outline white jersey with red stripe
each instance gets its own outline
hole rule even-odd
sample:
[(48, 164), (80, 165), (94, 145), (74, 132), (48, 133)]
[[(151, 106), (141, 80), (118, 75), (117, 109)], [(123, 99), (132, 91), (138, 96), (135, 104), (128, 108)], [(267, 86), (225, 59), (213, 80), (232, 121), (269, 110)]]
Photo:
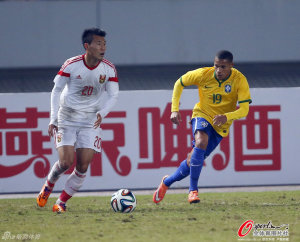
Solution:
[(54, 80), (55, 84), (51, 94), (51, 117), (50, 124), (62, 126), (67, 125), (77, 125), (91, 127), (96, 119), (96, 114), (99, 113), (103, 119), (108, 114), (116, 102), (119, 90), (118, 79), (116, 70), (113, 64), (104, 59), (96, 66), (92, 68), (85, 63), (84, 55), (80, 55), (69, 59), (65, 62), (57, 74)]

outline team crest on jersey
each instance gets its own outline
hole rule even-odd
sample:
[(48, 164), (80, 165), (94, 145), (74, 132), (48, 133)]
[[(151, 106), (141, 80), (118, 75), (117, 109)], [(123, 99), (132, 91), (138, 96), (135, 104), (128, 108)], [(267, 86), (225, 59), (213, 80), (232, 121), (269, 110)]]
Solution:
[(204, 121), (203, 121), (199, 124), (203, 127), (206, 128), (208, 126), (208, 122)]
[(99, 83), (101, 83), (101, 84), (105, 82), (106, 76), (107, 75), (101, 75), (100, 74)]
[(229, 84), (225, 85), (225, 91), (226, 93), (230, 93), (231, 91), (231, 86), (232, 85)]
[(57, 139), (57, 143), (60, 143), (62, 138), (62, 135), (61, 134), (57, 134), (56, 139)]

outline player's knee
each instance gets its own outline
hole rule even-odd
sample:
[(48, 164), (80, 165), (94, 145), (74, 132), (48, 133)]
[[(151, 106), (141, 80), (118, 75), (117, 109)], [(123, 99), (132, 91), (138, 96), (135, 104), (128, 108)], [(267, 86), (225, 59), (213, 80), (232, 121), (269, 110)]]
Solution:
[(208, 143), (208, 136), (205, 132), (201, 131), (197, 131), (197, 133), (195, 135), (195, 147), (196, 147), (200, 149), (206, 150)]
[(195, 147), (200, 148), (198, 149), (206, 150), (207, 144), (207, 142), (198, 141), (200, 142), (195, 142)]
[(83, 164), (77, 163), (76, 166), (76, 170), (80, 172), (81, 173), (85, 173), (86, 172), (88, 168), (88, 164)]
[(60, 168), (64, 170), (68, 170), (72, 165), (73, 164), (73, 160), (59, 160), (59, 164)]
[(187, 161), (187, 165), (190, 166), (190, 161), (192, 153), (191, 151), (189, 154), (188, 152)]

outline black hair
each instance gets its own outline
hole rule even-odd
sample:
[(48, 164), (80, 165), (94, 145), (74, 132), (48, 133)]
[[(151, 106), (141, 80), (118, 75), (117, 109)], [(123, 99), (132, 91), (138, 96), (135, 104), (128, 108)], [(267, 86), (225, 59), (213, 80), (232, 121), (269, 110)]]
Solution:
[(93, 35), (95, 35), (99, 36), (104, 37), (106, 36), (106, 32), (105, 31), (98, 28), (88, 28), (90, 29), (85, 29), (82, 35), (82, 44), (86, 43), (91, 44), (91, 43), (93, 39)]
[(230, 51), (224, 50), (219, 51), (216, 55), (216, 56), (218, 59), (229, 60), (231, 62), (233, 62), (233, 55)]

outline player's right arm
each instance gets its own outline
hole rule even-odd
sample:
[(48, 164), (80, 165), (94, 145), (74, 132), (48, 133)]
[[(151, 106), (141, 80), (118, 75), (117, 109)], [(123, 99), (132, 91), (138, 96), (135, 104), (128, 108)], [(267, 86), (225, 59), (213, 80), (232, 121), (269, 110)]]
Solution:
[(65, 86), (69, 77), (70, 77), (70, 74), (63, 72), (60, 70), (56, 76), (53, 82), (54, 82), (54, 86), (51, 93), (51, 103), (50, 122), (48, 128), (48, 132), (49, 136), (53, 136), (55, 131), (57, 131), (58, 121), (58, 112), (60, 100), (61, 93)]
[(181, 116), (179, 110), (179, 105), (180, 99), (184, 86), (183, 84), (182, 86), (182, 77), (179, 77), (181, 78), (177, 80), (174, 85), (172, 97), (171, 115), (170, 120), (175, 124), (179, 124), (182, 120), (181, 121)]
[(199, 78), (201, 74), (201, 70), (200, 72), (198, 71), (202, 69), (198, 69), (196, 70), (187, 72), (187, 73), (182, 76), (176, 81), (174, 85), (172, 97), (171, 116), (170, 118), (173, 123), (178, 124), (182, 121), (179, 109), (180, 98), (183, 90), (185, 86), (196, 85), (198, 84)]

